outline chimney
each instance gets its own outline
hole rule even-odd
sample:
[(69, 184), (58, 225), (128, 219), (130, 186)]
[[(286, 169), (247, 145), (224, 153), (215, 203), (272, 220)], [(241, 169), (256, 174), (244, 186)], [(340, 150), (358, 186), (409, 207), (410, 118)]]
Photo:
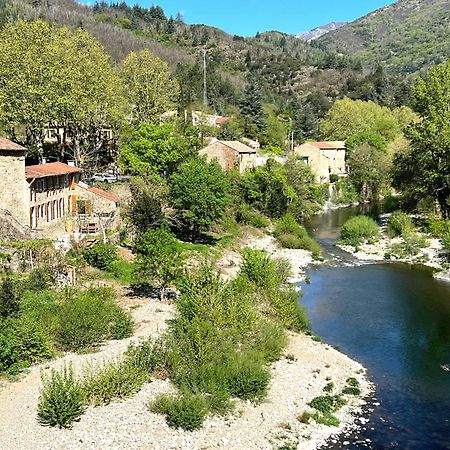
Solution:
[(68, 160), (67, 163), (67, 165), (74, 167), (75, 167), (75, 161), (73, 160)]

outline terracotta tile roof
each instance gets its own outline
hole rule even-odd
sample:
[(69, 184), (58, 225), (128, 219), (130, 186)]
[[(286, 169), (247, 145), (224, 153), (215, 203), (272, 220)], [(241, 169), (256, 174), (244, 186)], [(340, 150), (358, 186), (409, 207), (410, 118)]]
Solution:
[(258, 152), (254, 149), (238, 141), (217, 141), (227, 146), (232, 149), (238, 153), (256, 153)]
[(343, 141), (328, 141), (330, 142), (323, 141), (319, 141), (317, 142), (307, 142), (307, 144), (309, 144), (320, 149), (345, 149), (345, 142)]
[(2, 137), (0, 137), (0, 150), (17, 151), (23, 152), (27, 150), (26, 149), (18, 144), (17, 144), (12, 141)]
[(216, 125), (220, 125), (228, 121), (229, 119), (229, 117), (217, 117), (215, 120)]
[(118, 203), (120, 199), (119, 196), (116, 195), (96, 187), (91, 187), (87, 190), (97, 195), (98, 195), (103, 197), (111, 201)]
[(50, 176), (61, 175), (80, 172), (79, 168), (60, 162), (55, 162), (38, 165), (28, 166), (25, 168), (26, 178), (42, 178)]

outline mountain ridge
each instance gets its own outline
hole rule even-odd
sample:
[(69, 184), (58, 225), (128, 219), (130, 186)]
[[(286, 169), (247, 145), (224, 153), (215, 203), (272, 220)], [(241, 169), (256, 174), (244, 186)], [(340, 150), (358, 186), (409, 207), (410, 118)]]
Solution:
[(332, 31), (334, 31), (348, 24), (348, 22), (330, 22), (330, 23), (316, 27), (308, 31), (297, 34), (295, 36), (300, 39), (309, 42), (313, 40), (317, 39), (326, 34)]

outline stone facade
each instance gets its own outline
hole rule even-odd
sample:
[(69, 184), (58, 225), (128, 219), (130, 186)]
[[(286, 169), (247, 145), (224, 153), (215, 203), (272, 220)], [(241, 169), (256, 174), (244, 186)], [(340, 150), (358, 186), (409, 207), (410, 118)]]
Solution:
[[(71, 222), (71, 217), (76, 211), (76, 200), (75, 187), (79, 177), (80, 169), (60, 162), (25, 167), (25, 174), (29, 187), (29, 224), (32, 229), (47, 229), (54, 228), (57, 223), (63, 225), (67, 221)], [(67, 229), (73, 228), (70, 223), (60, 228)]]
[(297, 156), (304, 160), (307, 165), (311, 167), (312, 172), (316, 175), (316, 178), (319, 183), (326, 183), (330, 182), (330, 175), (347, 176), (346, 153), (345, 142), (339, 141), (334, 141), (332, 142), (307, 142), (295, 148), (294, 151)]
[(8, 216), (14, 221), (22, 227), (26, 228), (29, 224), (29, 200), (28, 185), (24, 175), (25, 171), (25, 149), (0, 137), (0, 172), (1, 176), (0, 187), (0, 213), (3, 217)]
[(216, 160), (222, 168), (223, 170), (228, 171), (237, 168), (242, 173), (249, 169), (256, 167), (256, 157), (257, 153), (255, 149), (249, 147), (237, 141), (222, 141), (214, 140), (206, 147), (198, 152), (200, 156), (206, 156), (207, 160), (210, 161)]

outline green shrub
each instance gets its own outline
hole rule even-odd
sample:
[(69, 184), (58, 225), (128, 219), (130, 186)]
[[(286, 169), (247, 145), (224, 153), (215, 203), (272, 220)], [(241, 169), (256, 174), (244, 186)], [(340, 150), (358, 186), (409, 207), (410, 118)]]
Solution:
[(295, 249), (304, 249), (312, 252), (314, 258), (319, 258), (321, 253), (321, 247), (314, 239), (309, 236), (305, 228), (297, 222), (294, 216), (288, 213), (278, 220), (276, 221), (275, 226), (274, 234), (284, 248)]
[(266, 394), (270, 378), (270, 374), (267, 368), (262, 363), (263, 359), (251, 354), (244, 354), (237, 356), (230, 368), (230, 372), (228, 378), (228, 382), (229, 390), (232, 396), (247, 400), (259, 401), (263, 399)]
[(0, 373), (16, 374), (22, 369), (34, 363), (42, 361), (53, 356), (50, 344), (48, 340), (36, 327), (33, 323), (27, 320), (11, 318), (0, 320)]
[(84, 412), (84, 397), (81, 384), (75, 380), (72, 367), (65, 366), (60, 373), (52, 369), (50, 378), (46, 378), (42, 375), (43, 387), (39, 398), (38, 411), (38, 421), (43, 425), (64, 428), (70, 428), (75, 420), (76, 422)]
[(252, 226), (256, 228), (265, 228), (269, 226), (270, 222), (268, 218), (258, 211), (247, 204), (243, 202), (238, 208), (236, 212), (236, 218), (238, 222), (244, 224)]
[(337, 395), (333, 396), (329, 395), (325, 395), (323, 396), (319, 396), (314, 398), (309, 404), (311, 407), (324, 414), (333, 412), (337, 410), (346, 403), (341, 397)]
[(380, 230), (378, 224), (374, 220), (367, 216), (357, 216), (349, 219), (343, 226), (341, 232), (341, 241), (346, 244), (357, 246), (364, 242), (374, 242), (379, 236)]
[(316, 423), (325, 425), (326, 426), (331, 426), (338, 427), (340, 423), (339, 419), (330, 413), (320, 414), (316, 413), (311, 416), (312, 419), (316, 421)]
[(293, 214), (287, 213), (275, 222), (274, 235), (277, 237), (284, 234), (292, 234), (296, 236), (301, 236), (305, 234), (307, 235), (306, 230), (298, 223)]
[(130, 361), (126, 359), (123, 361), (110, 361), (101, 366), (90, 367), (84, 375), (83, 384), (83, 389), (87, 403), (96, 406), (107, 404), (114, 400), (121, 400), (127, 398), (139, 390), (148, 378), (148, 373)]
[(329, 382), (323, 389), (324, 392), (330, 393), (332, 392), (334, 388), (334, 384), (333, 382)]
[(3, 317), (4, 318), (12, 316), (17, 316), (19, 311), (20, 303), (20, 297), (21, 293), (18, 287), (16, 282), (10, 277), (6, 277), (0, 284), (0, 318)]
[(188, 431), (192, 431), (201, 427), (208, 411), (208, 403), (203, 395), (197, 395), (185, 392), (176, 396), (161, 395), (154, 400), (150, 406), (150, 410), (156, 413), (165, 415), (169, 426), (176, 429), (181, 428)]
[(164, 345), (165, 344), (163, 340), (154, 341), (150, 338), (137, 345), (133, 343), (129, 346), (125, 354), (126, 361), (149, 375), (159, 367), (163, 365), (165, 357), (166, 349)]
[(299, 303), (299, 293), (293, 288), (286, 289), (268, 293), (268, 300), (271, 306), (271, 312), (274, 317), (278, 319), (285, 328), (297, 332), (306, 331), (309, 327), (309, 321), (305, 310)]
[(361, 395), (361, 390), (357, 387), (348, 386), (343, 389), (342, 394), (352, 395), (357, 396)]
[(90, 247), (89, 249), (85, 250), (83, 256), (87, 263), (96, 268), (102, 270), (106, 271), (110, 270), (114, 262), (117, 261), (117, 251), (115, 246), (110, 244), (101, 243), (97, 243)]
[(351, 377), (346, 380), (346, 382), (347, 384), (352, 387), (359, 387), (360, 383), (359, 382), (356, 378), (352, 377)]
[(38, 292), (49, 289), (55, 284), (56, 280), (55, 274), (53, 270), (49, 267), (42, 267), (32, 271), (27, 280), (26, 285), (27, 290), (31, 291)]
[(258, 250), (247, 248), (242, 251), (243, 260), (241, 265), (240, 272), (249, 278), (256, 286), (264, 288), (279, 285), (281, 281), (277, 269), (276, 261), (272, 259), (268, 253), (262, 250)]
[(132, 334), (131, 318), (115, 303), (115, 297), (113, 291), (107, 288), (92, 288), (88, 290), (79, 293), (69, 292), (59, 309), (58, 313), (59, 317), (59, 323), (57, 337), (58, 344), (65, 350), (76, 351), (85, 350), (110, 338), (123, 338)]
[(387, 230), (389, 237), (394, 237), (399, 236), (406, 237), (410, 235), (415, 229), (415, 227), (410, 217), (406, 213), (399, 211), (395, 211), (391, 216), (388, 223)]

